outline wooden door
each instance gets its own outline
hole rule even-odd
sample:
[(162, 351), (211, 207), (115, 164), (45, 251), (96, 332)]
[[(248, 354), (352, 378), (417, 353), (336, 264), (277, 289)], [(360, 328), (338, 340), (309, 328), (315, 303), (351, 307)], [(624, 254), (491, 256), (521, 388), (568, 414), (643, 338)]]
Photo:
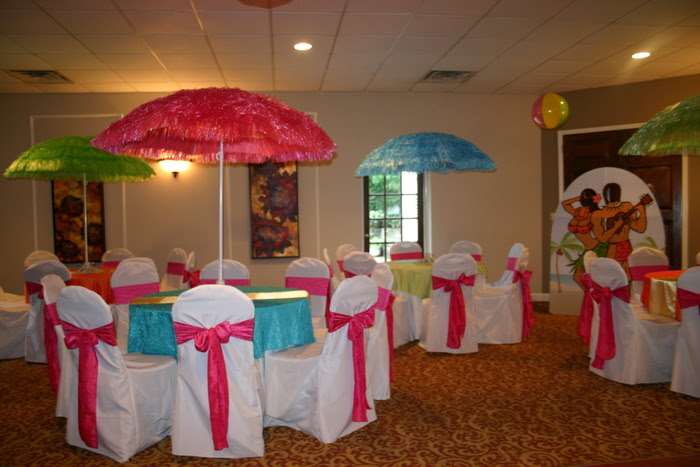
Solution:
[(681, 156), (645, 157), (618, 156), (618, 152), (623, 143), (637, 130), (631, 129), (566, 135), (563, 138), (563, 160), (564, 186), (566, 187), (580, 175), (592, 169), (603, 167), (616, 167), (630, 171), (646, 182), (656, 199), (662, 216), (666, 237), (666, 251), (673, 269), (679, 269), (681, 265), (681, 165)]

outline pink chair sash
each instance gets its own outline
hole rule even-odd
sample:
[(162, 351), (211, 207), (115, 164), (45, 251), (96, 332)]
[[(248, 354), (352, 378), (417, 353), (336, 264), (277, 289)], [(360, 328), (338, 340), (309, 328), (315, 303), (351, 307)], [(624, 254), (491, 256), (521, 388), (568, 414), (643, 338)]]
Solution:
[[(224, 284), (230, 286), (250, 286), (250, 278), (230, 278), (228, 279), (224, 279)], [(199, 282), (200, 285), (211, 284), (216, 284), (218, 279), (200, 279)]]
[(506, 270), (514, 271), (517, 269), (518, 257), (508, 257), (506, 263)]
[(394, 378), (393, 364), (394, 358), (394, 346), (393, 323), (393, 304), (397, 297), (391, 292), (391, 290), (380, 287), (378, 289), (378, 298), (374, 308), (384, 311), (386, 318), (387, 336), (389, 360), (389, 373), (390, 381), (393, 382)]
[(698, 311), (700, 314), (700, 294), (686, 289), (677, 288), (677, 300), (679, 309), (689, 308), (695, 306), (699, 307)]
[(478, 263), (482, 261), (482, 256), (481, 254), (477, 254), (473, 253), (475, 254), (471, 254), (472, 258)]
[(530, 285), (532, 272), (528, 270), (521, 271), (519, 270), (514, 270), (513, 283), (521, 282), (522, 308), (523, 312), (522, 325), (522, 339), (528, 338), (530, 330), (534, 325), (535, 319), (531, 295), (531, 289)]
[(432, 290), (443, 289), (445, 292), (450, 294), (449, 317), (448, 326), (447, 340), (446, 344), (448, 348), (457, 349), (461, 346), (461, 342), (465, 332), (467, 324), (466, 310), (465, 305), (464, 296), (461, 285), (472, 287), (475, 282), (475, 275), (466, 276), (462, 274), (456, 279), (449, 279), (433, 275), (432, 278)]
[(55, 303), (47, 304), (45, 302), (43, 311), (44, 319), (44, 341), (46, 352), (48, 367), (50, 385), (54, 393), (57, 394), (61, 370), (57, 351), (58, 339), (54, 327), (60, 323), (57, 312), (57, 308)]
[(104, 268), (112, 269), (116, 269), (119, 265), (121, 261), (122, 260), (114, 260), (112, 261), (102, 261), (101, 266)]
[(226, 344), (231, 337), (243, 340), (252, 341), (254, 332), (254, 318), (236, 323), (223, 322), (211, 328), (203, 328), (179, 322), (173, 322), (177, 344), (179, 345), (194, 339), (194, 347), (201, 352), (207, 352), (207, 378), (209, 411), (214, 449), (218, 451), (228, 447), (229, 396), (227, 371), (221, 344)]
[(669, 270), (669, 265), (645, 265), (643, 266), (629, 266), (630, 276), (633, 281), (643, 281), (646, 274), (656, 272)]
[(83, 329), (63, 321), (62, 325), (65, 335), (64, 341), (68, 349), (79, 349), (78, 386), (78, 421), (80, 437), (87, 446), (93, 448), (98, 448), (98, 439), (96, 413), (98, 368), (99, 364), (95, 348), (100, 341), (112, 346), (117, 345), (115, 330), (113, 322), (94, 329)]
[(27, 295), (30, 297), (35, 294), (41, 293), (43, 290), (43, 286), (39, 283), (31, 282), (27, 281), (26, 283), (25, 281), (25, 288), (27, 292)]
[(593, 283), (590, 274), (587, 273), (582, 276), (582, 281), (584, 290), (584, 294), (580, 310), (578, 325), (578, 333), (585, 344), (590, 344), (590, 339), (592, 318), (594, 309), (592, 295), (591, 295)]
[(183, 276), (185, 272), (186, 268), (184, 263), (174, 262), (168, 262), (166, 268), (166, 273), (172, 275), (176, 275)]
[(409, 260), (413, 259), (418, 260), (423, 259), (424, 257), (423, 253), (419, 251), (414, 251), (416, 252), (390, 253), (390, 258), (392, 261), (397, 260)]
[(147, 295), (157, 293), (160, 291), (158, 281), (153, 283), (138, 284), (115, 287), (112, 288), (114, 304), (129, 304), (133, 299)]
[(342, 260), (337, 260), (336, 262), (340, 271), (342, 272), (346, 271), (344, 269), (344, 261)]
[(332, 312), (328, 313), (330, 318), (327, 324), (328, 332), (333, 332), (346, 325), (349, 326), (347, 336), (352, 345), (354, 378), (352, 421), (357, 422), (365, 422), (368, 420), (366, 412), (370, 407), (367, 401), (366, 392), (366, 371), (365, 366), (366, 362), (364, 340), (364, 329), (371, 327), (374, 322), (374, 309), (369, 309), (353, 315)]
[(614, 290), (601, 286), (595, 282), (592, 282), (592, 290), (591, 294), (593, 298), (599, 305), (599, 326), (597, 343), (595, 357), (592, 363), (593, 368), (603, 369), (606, 360), (614, 358), (616, 351), (616, 345), (614, 331), (614, 325), (612, 313), (612, 298), (615, 297), (629, 303), (630, 299), (630, 291), (629, 286), (624, 286)]
[(330, 279), (322, 277), (307, 277), (287, 276), (285, 279), (285, 288), (301, 289), (306, 291), (311, 295), (325, 297), (325, 301), (324, 316), (327, 323), (330, 306), (331, 293), (330, 286)]

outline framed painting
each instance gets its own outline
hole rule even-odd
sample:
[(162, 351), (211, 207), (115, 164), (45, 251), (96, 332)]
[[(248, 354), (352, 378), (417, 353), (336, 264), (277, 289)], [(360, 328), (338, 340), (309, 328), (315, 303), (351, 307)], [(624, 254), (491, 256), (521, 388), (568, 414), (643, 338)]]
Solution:
[(251, 219), (251, 255), (252, 259), (273, 258), (292, 258), (300, 256), (298, 205), (298, 178), (296, 162), (280, 163), (268, 163), (249, 166), (249, 176)]
[[(84, 261), (84, 226), (82, 181), (52, 181), (52, 188), (53, 228), (54, 248), (55, 253), (63, 263), (78, 263)], [(97, 182), (89, 182), (87, 188), (87, 206), (89, 249), (89, 261), (99, 262), (105, 250), (105, 221), (103, 183)]]

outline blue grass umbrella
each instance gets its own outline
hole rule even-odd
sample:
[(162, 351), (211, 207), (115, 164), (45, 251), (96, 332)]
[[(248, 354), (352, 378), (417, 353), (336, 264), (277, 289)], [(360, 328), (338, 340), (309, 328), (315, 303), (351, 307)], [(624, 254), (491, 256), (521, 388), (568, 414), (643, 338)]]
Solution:
[(471, 142), (450, 134), (434, 132), (424, 132), (399, 136), (389, 140), (369, 154), (356, 170), (356, 175), (361, 176), (394, 174), (402, 172), (415, 172), (419, 173), (430, 172), (475, 171), (494, 171), (496, 167), (492, 159), (484, 153)]

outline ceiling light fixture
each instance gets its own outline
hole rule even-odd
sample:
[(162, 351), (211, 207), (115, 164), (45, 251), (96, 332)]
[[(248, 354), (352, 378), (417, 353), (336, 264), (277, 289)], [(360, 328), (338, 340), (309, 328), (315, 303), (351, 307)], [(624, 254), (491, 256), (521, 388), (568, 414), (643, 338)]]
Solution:
[(163, 159), (158, 161), (160, 166), (166, 171), (172, 173), (173, 177), (177, 178), (178, 174), (187, 170), (190, 165), (190, 161), (185, 160), (167, 159)]
[(631, 57), (636, 60), (639, 60), (647, 58), (651, 55), (651, 53), (647, 51), (640, 51), (640, 52), (633, 53)]
[(293, 46), (295, 50), (304, 52), (309, 50), (313, 47), (311, 43), (305, 42), (299, 42), (294, 44), (294, 46)]

